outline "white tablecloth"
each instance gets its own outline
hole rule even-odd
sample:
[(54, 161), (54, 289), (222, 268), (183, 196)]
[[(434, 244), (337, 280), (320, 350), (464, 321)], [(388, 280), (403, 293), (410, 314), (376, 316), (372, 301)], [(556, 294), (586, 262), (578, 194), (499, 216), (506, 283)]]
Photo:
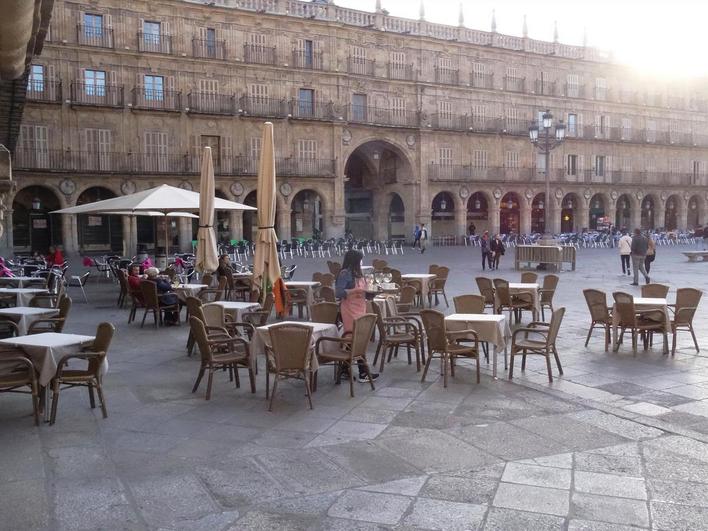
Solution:
[(430, 281), (436, 278), (436, 274), (402, 274), (401, 277), (404, 280), (419, 280), (422, 285), (422, 293), (424, 300), (428, 297)]
[(199, 292), (208, 287), (206, 284), (182, 284), (177, 287), (173, 288), (174, 292), (181, 301), (185, 301), (187, 297), (198, 297)]
[(540, 315), (540, 308), (539, 283), (509, 283), (509, 290), (510, 294), (530, 293), (533, 298), (533, 320), (538, 320), (538, 316)]
[(18, 288), (28, 287), (32, 285), (44, 285), (46, 282), (44, 278), (38, 277), (33, 277), (20, 276), (16, 277), (0, 277), (0, 287), (20, 287)]
[(307, 305), (308, 307), (314, 304), (315, 290), (320, 287), (321, 284), (319, 282), (307, 281), (288, 281), (284, 283), (287, 288), (300, 289), (305, 289), (307, 293)]
[(245, 312), (260, 310), (260, 304), (255, 302), (227, 301), (218, 301), (206, 304), (203, 306), (216, 305), (223, 307), (225, 313), (230, 315), (235, 322), (242, 322), (242, 316)]
[(471, 329), (477, 333), (479, 342), (487, 342), (493, 345), (493, 377), (497, 378), (497, 356), (498, 350), (503, 349), (505, 356), (505, 368), (507, 367), (506, 348), (511, 337), (511, 333), (509, 323), (505, 315), (495, 314), (453, 314), (445, 318), (446, 326), (447, 330), (451, 331)]
[(382, 317), (391, 317), (397, 315), (396, 300), (394, 296), (381, 296), (374, 298), (372, 302), (378, 306), (381, 312)]
[[(33, 362), (39, 374), (39, 384), (46, 387), (56, 373), (58, 361), (65, 355), (78, 352), (80, 347), (90, 345), (96, 340), (94, 336), (55, 333), (51, 332), (0, 340), (0, 344), (14, 346), (22, 349)], [(101, 368), (101, 375), (105, 374), (108, 369), (108, 363), (106, 359)], [(4, 355), (1, 351), (0, 357)]]
[(0, 288), (0, 294), (16, 294), (16, 306), (29, 306), (30, 302), (35, 295), (48, 293), (48, 289), (32, 288)]
[(8, 318), (17, 324), (20, 335), (26, 335), (29, 328), (32, 323), (40, 319), (46, 319), (51, 317), (58, 313), (58, 309), (44, 308), (39, 308), (23, 306), (24, 307), (6, 308), (0, 309), (0, 318)]
[[(321, 337), (340, 337), (340, 332), (336, 325), (320, 323), (296, 322), (292, 321), (283, 321), (278, 323), (274, 323), (257, 328), (254, 336), (251, 342), (251, 358), (255, 364), (256, 356), (265, 355), (265, 345), (270, 345), (270, 336), (269, 327), (280, 324), (292, 324), (305, 325), (311, 327), (313, 331), (312, 335), (310, 368), (313, 372), (317, 371), (319, 367), (318, 361), (314, 349), (316, 341)], [(322, 345), (325, 350), (332, 349), (337, 350), (337, 345), (331, 342), (327, 342)]]

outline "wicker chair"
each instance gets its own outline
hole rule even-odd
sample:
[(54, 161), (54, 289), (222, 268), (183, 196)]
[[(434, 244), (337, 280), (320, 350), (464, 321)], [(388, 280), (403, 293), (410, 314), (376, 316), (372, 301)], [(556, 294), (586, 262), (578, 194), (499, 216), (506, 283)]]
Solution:
[(0, 359), (0, 393), (27, 393), (24, 389), (29, 387), (29, 395), (31, 393), (35, 426), (39, 426), (39, 387), (35, 368), (31, 360), (24, 356), (22, 352), (14, 349), (4, 349), (0, 352), (3, 356)]
[(641, 286), (641, 297), (646, 298), (659, 298), (663, 299), (667, 298), (669, 290), (669, 286), (664, 285), (656, 283)]
[(439, 266), (436, 264), (430, 264), (428, 269), (428, 273), (437, 275), (437, 270)]
[(272, 312), (274, 305), (274, 296), (272, 292), (267, 293), (261, 309), (243, 313), (241, 317), (242, 321), (251, 325), (256, 328), (258, 327), (265, 326)]
[(335, 279), (341, 270), (341, 263), (330, 261), (328, 259), (327, 264), (330, 273), (334, 275)]
[(625, 333), (630, 330), (632, 338), (632, 347), (635, 354), (637, 350), (637, 341), (638, 335), (642, 336), (644, 349), (648, 349), (649, 338), (654, 332), (661, 333), (664, 339), (664, 352), (668, 354), (668, 339), (666, 327), (671, 325), (665, 322), (665, 316), (663, 312), (659, 310), (637, 310), (634, 304), (634, 297), (630, 294), (619, 292), (614, 292), (613, 296), (615, 303), (613, 312), (617, 313), (618, 326), (620, 330), (617, 342), (614, 347), (614, 351), (618, 350)]
[[(107, 418), (107, 412), (105, 398), (103, 393), (101, 368), (106, 358), (116, 329), (111, 323), (103, 322), (98, 325), (95, 339), (92, 345), (83, 349), (80, 353), (66, 355), (61, 358), (57, 365), (57, 371), (51, 383), (52, 389), (52, 397), (50, 421), (50, 426), (55, 423), (60, 392), (63, 386), (67, 388), (74, 387), (88, 387), (91, 408), (95, 409), (94, 387), (99, 399), (103, 418)], [(68, 363), (73, 360), (83, 360), (87, 362), (87, 367), (80, 369), (68, 369)]]
[(372, 304), (372, 308), (377, 318), (376, 323), (379, 334), (379, 339), (373, 363), (375, 367), (380, 354), (381, 358), (379, 370), (383, 372), (386, 360), (390, 363), (393, 357), (398, 357), (398, 352), (400, 347), (406, 347), (408, 359), (408, 365), (412, 364), (411, 349), (415, 350), (417, 371), (420, 371), (421, 359), (421, 351), (422, 337), (417, 326), (403, 317), (383, 317), (380, 308), (377, 304)]
[(300, 288), (288, 288), (288, 292), (290, 300), (291, 312), (293, 308), (297, 308), (298, 314), (298, 319), (303, 319), (303, 313), (309, 313), (308, 306), (308, 294), (306, 289)]
[(417, 279), (403, 279), (401, 287), (409, 286), (415, 288), (415, 305), (419, 307), (424, 307), (423, 298), (423, 291), (422, 287), (423, 285), (421, 280)]
[[(273, 403), (277, 388), (278, 381), (282, 379), (299, 379), (305, 381), (305, 389), (310, 409), (313, 409), (311, 397), (311, 369), (310, 364), (312, 333), (312, 327), (304, 325), (283, 323), (269, 327), (270, 344), (267, 348), (266, 379), (266, 399), (270, 398), (268, 410), (272, 411)], [(270, 374), (274, 375), (273, 388), (270, 392)]]
[(437, 357), (441, 359), (444, 386), (446, 389), (448, 382), (448, 363), (452, 377), (454, 377), (455, 357), (472, 358), (476, 360), (476, 382), (480, 383), (480, 365), (477, 333), (473, 330), (447, 331), (445, 325), (444, 314), (435, 310), (421, 310), (421, 316), (427, 337), (428, 355), (421, 381), (424, 382), (432, 359)]
[(495, 295), (498, 299), (497, 313), (501, 313), (505, 310), (509, 310), (509, 318), (511, 323), (512, 313), (515, 318), (515, 322), (519, 323), (521, 319), (521, 311), (534, 311), (533, 299), (533, 295), (529, 293), (523, 293), (511, 294), (509, 288), (509, 283), (503, 279), (497, 278), (493, 280), (495, 292)]
[(537, 274), (533, 272), (522, 272), (521, 277), (521, 283), (529, 283), (531, 284), (538, 283), (538, 274)]
[[(336, 369), (336, 380), (339, 384), (341, 373), (341, 367), (349, 367), (350, 397), (354, 398), (354, 364), (361, 360), (364, 365), (367, 374), (372, 374), (366, 356), (366, 351), (378, 317), (374, 314), (365, 314), (354, 321), (352, 334), (344, 338), (334, 337), (323, 337), (318, 339), (315, 346), (315, 351), (321, 364), (326, 363), (333, 363)], [(324, 351), (320, 347), (325, 343), (338, 343), (341, 348), (335, 351), (331, 350)], [(374, 381), (369, 379), (372, 390), (375, 390)], [(315, 375), (314, 387), (316, 390), (317, 376)]]
[(226, 330), (231, 337), (242, 337), (249, 341), (254, 336), (255, 328), (250, 323), (238, 322), (233, 320), (231, 316), (225, 311), (224, 307), (218, 304), (210, 303), (201, 306), (201, 308), (208, 334), (210, 329), (217, 330), (221, 333), (221, 330)]
[(545, 320), (545, 315), (544, 308), (548, 307), (552, 312), (554, 311), (553, 304), (553, 300), (557, 286), (560, 278), (556, 275), (550, 274), (545, 276), (544, 275), (542, 287), (539, 289), (541, 316), (542, 320)]
[[(194, 297), (187, 297), (185, 303), (189, 316), (194, 316), (201, 320), (205, 324), (205, 328), (208, 336), (212, 339), (221, 338), (226, 339), (232, 336), (227, 329), (223, 327), (211, 327), (206, 324), (206, 318), (203, 311), (204, 306), (198, 298)], [(190, 330), (187, 341), (187, 346), (188, 356), (191, 356), (195, 345), (195, 338), (190, 325)]]
[(321, 283), (323, 274), (322, 272), (314, 272), (311, 278), (312, 282), (317, 282)]
[(218, 337), (208, 335), (206, 325), (197, 317), (193, 315), (189, 319), (191, 331), (200, 350), (201, 360), (199, 372), (191, 393), (196, 392), (206, 371), (209, 371), (207, 380), (206, 401), (210, 400), (212, 391), (213, 379), (214, 372), (220, 369), (228, 369), (231, 378), (235, 378), (236, 387), (240, 388), (240, 381), (238, 371), (239, 367), (248, 369), (251, 390), (252, 394), (256, 392), (255, 379), (248, 343), (241, 337), (222, 336)]
[(486, 305), (484, 296), (471, 294), (469, 295), (463, 295), (454, 297), (453, 302), (455, 309), (455, 313), (472, 314), (480, 314), (484, 313)]
[(480, 294), (484, 297), (485, 301), (485, 308), (490, 307), (494, 313), (496, 312), (495, 291), (494, 286), (491, 279), (484, 277), (476, 277), (476, 281)]
[[(545, 357), (549, 382), (553, 381), (551, 362), (551, 354), (555, 359), (559, 372), (562, 376), (563, 372), (556, 346), (556, 342), (561, 323), (565, 312), (565, 308), (560, 308), (552, 313), (550, 323), (532, 322), (526, 327), (516, 329), (512, 337), (511, 355), (509, 369), (509, 380), (513, 380), (514, 358), (519, 352), (522, 357), (521, 371), (525, 370), (527, 355), (541, 355)], [(523, 333), (523, 338), (518, 337)]]
[(72, 299), (65, 295), (63, 295), (59, 302), (59, 312), (56, 317), (36, 320), (28, 327), (28, 335), (43, 333), (48, 332), (62, 333), (72, 305)]
[(337, 324), (339, 312), (339, 306), (334, 302), (319, 302), (311, 306), (310, 311), (311, 322), (331, 324)]
[(116, 273), (119, 283), (119, 293), (117, 303), (118, 308), (123, 308), (129, 292), (129, 286), (128, 282), (127, 275), (123, 270), (117, 268)]
[(694, 288), (679, 288), (676, 294), (676, 303), (670, 307), (674, 312), (674, 316), (670, 323), (673, 336), (672, 345), (672, 356), (675, 354), (678, 331), (685, 330), (691, 333), (696, 351), (700, 352), (699, 347), (693, 327), (692, 321), (702, 296), (702, 292)]
[(605, 292), (593, 289), (585, 289), (583, 292), (591, 317), (591, 325), (586, 338), (585, 347), (587, 347), (593, 331), (596, 326), (602, 327), (605, 332), (605, 351), (607, 351), (611, 342), (610, 335), (610, 331), (612, 324), (611, 310), (607, 305), (607, 301)]
[(332, 288), (334, 285), (335, 281), (335, 277), (333, 274), (329, 273), (322, 273), (321, 276), (320, 282), (322, 287), (328, 287)]
[(4, 339), (12, 337), (16, 337), (20, 335), (18, 325), (8, 317), (0, 317), (0, 339)]
[(336, 299), (335, 292), (333, 288), (329, 286), (322, 286), (318, 292), (317, 300), (320, 302), (325, 302), (336, 303)]
[(178, 315), (177, 322), (179, 322), (179, 315), (180, 307), (179, 303), (171, 304), (164, 304), (159, 300), (156, 283), (145, 279), (141, 284), (142, 297), (144, 304), (144, 312), (141, 324), (142, 329), (149, 311), (153, 314), (155, 328), (158, 328), (158, 323), (162, 326), (164, 321), (163, 317), (166, 312), (177, 312)]
[(416, 287), (409, 285), (405, 285), (401, 287), (399, 293), (399, 297), (396, 304), (398, 312), (403, 312), (405, 313), (410, 312), (412, 308), (415, 303), (416, 293)]
[(436, 306), (440, 303), (438, 297), (441, 293), (448, 308), (449, 306), (445, 290), (446, 283), (449, 273), (449, 268), (445, 266), (438, 266), (436, 270), (436, 278), (431, 280), (428, 293), (429, 305), (432, 306), (432, 298), (435, 297), (435, 304)]
[(372, 261), (372, 265), (374, 269), (374, 271), (379, 271), (388, 266), (388, 262), (386, 260), (380, 259), (375, 259)]
[(226, 295), (227, 285), (228, 281), (226, 276), (220, 276), (218, 282), (217, 288), (207, 288), (203, 289), (198, 293), (198, 297), (203, 303), (216, 302), (224, 299)]

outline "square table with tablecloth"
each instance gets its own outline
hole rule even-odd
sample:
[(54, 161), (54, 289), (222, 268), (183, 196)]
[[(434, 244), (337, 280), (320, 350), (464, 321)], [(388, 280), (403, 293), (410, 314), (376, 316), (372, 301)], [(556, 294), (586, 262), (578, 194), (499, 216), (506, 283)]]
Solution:
[(436, 278), (436, 274), (402, 274), (401, 276), (402, 280), (417, 280), (421, 282), (421, 286), (422, 294), (424, 300), (428, 298), (430, 286), (431, 281)]
[(229, 301), (216, 301), (211, 303), (205, 304), (205, 306), (212, 305), (217, 305), (223, 307), (225, 314), (230, 315), (234, 322), (243, 322), (242, 316), (245, 313), (259, 310), (261, 307), (259, 303), (255, 302)]
[(14, 322), (18, 327), (19, 335), (26, 335), (31, 324), (37, 320), (50, 318), (58, 313), (58, 309), (22, 306), (23, 307), (5, 308), (0, 309), (0, 318), (6, 318)]
[[(313, 329), (312, 336), (311, 350), (310, 369), (314, 372), (318, 371), (319, 365), (314, 348), (317, 340), (322, 337), (340, 337), (340, 332), (337, 326), (333, 324), (305, 322), (287, 321), (273, 323), (257, 328), (251, 342), (251, 355), (254, 365), (257, 356), (261, 356), (265, 355), (265, 345), (270, 345), (270, 327), (281, 324), (293, 324), (309, 326)], [(323, 349), (338, 349), (338, 345), (332, 342), (324, 342)]]
[(371, 302), (379, 307), (382, 317), (392, 317), (397, 315), (397, 302), (395, 296), (390, 295), (388, 296), (376, 296)]
[(486, 342), (493, 345), (493, 356), (492, 365), (493, 377), (497, 378), (497, 359), (498, 351), (502, 349), (504, 350), (505, 369), (507, 369), (507, 347), (511, 334), (509, 322), (506, 316), (498, 314), (453, 314), (445, 317), (446, 329), (452, 331), (471, 329), (477, 333), (479, 342)]
[(180, 300), (184, 302), (188, 297), (198, 297), (198, 293), (209, 286), (205, 284), (181, 284), (178, 286), (173, 288), (174, 292)]
[(321, 286), (320, 282), (310, 281), (285, 281), (285, 286), (290, 289), (304, 289), (306, 292), (307, 302), (307, 306), (310, 307), (315, 301), (315, 291)]
[(21, 288), (28, 287), (32, 285), (46, 285), (46, 279), (39, 277), (18, 276), (14, 277), (0, 277), (0, 287), (14, 287)]
[(523, 293), (528, 293), (532, 295), (533, 301), (533, 320), (538, 320), (540, 313), (540, 308), (539, 283), (509, 283), (509, 293), (512, 295)]
[(16, 296), (16, 306), (29, 306), (30, 302), (36, 295), (49, 293), (48, 289), (32, 288), (0, 288), (0, 295), (5, 294), (7, 295), (12, 294)]
[[(667, 298), (650, 298), (636, 297), (633, 298), (635, 310), (639, 311), (656, 310), (661, 311), (664, 315), (664, 329), (668, 334), (671, 330), (671, 319), (669, 314)], [(618, 342), (619, 314), (616, 310), (616, 305), (613, 305), (612, 316), (612, 339), (615, 352), (618, 348)], [(668, 351), (668, 344), (664, 344), (665, 351)]]

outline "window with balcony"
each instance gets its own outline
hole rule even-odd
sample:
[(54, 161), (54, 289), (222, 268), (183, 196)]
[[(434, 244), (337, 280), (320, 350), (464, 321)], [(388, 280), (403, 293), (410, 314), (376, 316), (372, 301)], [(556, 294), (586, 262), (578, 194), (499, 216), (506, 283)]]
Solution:
[(567, 157), (567, 166), (566, 171), (567, 175), (572, 176), (578, 176), (578, 155), (574, 154), (568, 154)]
[(100, 47), (112, 47), (112, 30), (109, 26), (110, 15), (91, 13), (83, 13), (78, 26), (78, 40), (79, 44)]
[(104, 171), (109, 171), (113, 169), (111, 164), (112, 148), (112, 132), (107, 129), (88, 128), (80, 132), (81, 154), (80, 159), (83, 170)]
[(595, 176), (604, 177), (606, 173), (606, 156), (602, 155), (595, 155)]
[(632, 122), (631, 118), (622, 118), (622, 123), (621, 140), (632, 140)]
[(681, 161), (682, 160), (673, 158), (674, 159), (670, 159), (669, 169), (671, 175), (677, 175), (681, 173)]
[(472, 86), (476, 88), (485, 88), (489, 89), (493, 88), (492, 85), (492, 77), (488, 70), (487, 64), (475, 62), (472, 65)]
[(84, 92), (86, 96), (93, 97), (104, 97), (106, 93), (106, 72), (98, 70), (88, 70), (84, 70), (84, 76), (83, 80), (84, 86)]
[(100, 14), (84, 13), (83, 18), (83, 31), (84, 35), (88, 40), (99, 39), (102, 37), (104, 32), (103, 15)]
[(520, 167), (520, 153), (517, 151), (513, 151), (507, 150), (505, 154), (505, 168), (513, 170), (518, 170)]
[(568, 136), (574, 137), (578, 136), (578, 118), (577, 114), (569, 113), (567, 119), (567, 127), (566, 131)]
[(353, 94), (352, 99), (352, 120), (361, 122), (365, 122), (367, 119), (367, 94)]
[(248, 41), (244, 46), (244, 58), (245, 62), (255, 64), (263, 64), (274, 65), (276, 62), (276, 48), (272, 46), (269, 46), (269, 37), (264, 34), (259, 34), (253, 33), (249, 35)]
[(365, 47), (359, 46), (352, 46), (349, 59), (349, 72), (353, 74), (364, 75), (373, 75), (373, 63), (367, 60), (367, 51)]
[(595, 138), (609, 138), (610, 124), (610, 117), (607, 115), (595, 115)]
[(161, 102), (165, 100), (164, 85), (164, 76), (145, 75), (143, 79), (144, 89), (144, 99), (148, 101)]
[(453, 150), (451, 147), (445, 146), (439, 148), (439, 162), (440, 166), (447, 167), (452, 166), (454, 161)]
[(168, 138), (167, 133), (158, 131), (145, 131), (143, 139), (144, 147), (144, 158), (143, 162), (145, 171), (160, 172), (164, 172), (168, 171)]
[(607, 96), (607, 80), (604, 78), (596, 78), (595, 89), (595, 98), (599, 100), (606, 100)]
[(300, 139), (298, 142), (297, 156), (298, 160), (302, 161), (309, 160), (315, 160), (317, 157), (317, 141), (309, 139)]
[(581, 96), (580, 91), (580, 82), (578, 74), (568, 74), (566, 80), (566, 93), (567, 97), (574, 97), (576, 98)]
[(312, 40), (304, 39), (300, 41), (299, 55), (301, 62), (300, 66), (304, 68), (314, 68), (314, 44)]
[(45, 67), (42, 65), (31, 65), (28, 83), (28, 92), (44, 93), (45, 88)]
[(314, 117), (315, 113), (315, 92), (311, 89), (299, 89), (298, 93), (297, 110), (299, 117)]
[(213, 28), (205, 28), (205, 42), (206, 52), (208, 57), (212, 58), (216, 57), (216, 49), (217, 45), (216, 36), (216, 30)]
[(203, 151), (203, 147), (207, 147), (211, 148), (212, 158), (214, 169), (216, 173), (220, 173), (221, 167), (221, 153), (222, 155), (221, 146), (221, 137), (213, 135), (201, 135), (200, 139), (200, 143), (202, 150), (199, 152)]
[(506, 71), (505, 82), (505, 90), (519, 92), (523, 92), (525, 87), (524, 86), (524, 80), (521, 75), (519, 71), (516, 67), (507, 67)]
[(656, 121), (648, 120), (646, 123), (646, 141), (651, 143), (656, 142), (657, 132), (657, 126)]
[(436, 82), (446, 84), (458, 84), (458, 71), (455, 67), (451, 58), (447, 57), (439, 57), (437, 62), (436, 75)]
[(487, 168), (488, 162), (488, 152), (485, 150), (473, 150), (473, 167), (476, 168), (483, 168), (481, 169)]
[(143, 21), (142, 28), (141, 46), (140, 50), (148, 52), (165, 53), (163, 46), (163, 34), (161, 22), (153, 21)]
[(406, 56), (405, 52), (392, 52), (390, 56), (389, 69), (389, 76), (391, 79), (408, 80), (412, 80), (412, 70), (411, 66), (406, 64)]
[(49, 150), (48, 127), (43, 125), (21, 125), (17, 146), (14, 154), (15, 158), (14, 163), (18, 168), (49, 168), (50, 161)]
[(485, 128), (486, 122), (486, 106), (483, 104), (473, 104), (471, 107), (471, 113), (472, 127), (477, 130), (481, 130)]

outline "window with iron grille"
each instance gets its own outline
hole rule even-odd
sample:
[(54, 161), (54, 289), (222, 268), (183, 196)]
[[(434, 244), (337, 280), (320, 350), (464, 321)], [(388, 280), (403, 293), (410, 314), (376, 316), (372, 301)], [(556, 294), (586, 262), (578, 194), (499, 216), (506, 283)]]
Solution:
[(579, 97), (579, 88), (580, 84), (579, 79), (579, 74), (568, 74), (566, 82), (567, 96), (570, 97)]
[(453, 149), (448, 146), (444, 146), (439, 148), (439, 164), (442, 166), (453, 166)]
[(506, 168), (511, 169), (520, 169), (520, 155), (518, 151), (513, 151), (507, 150), (505, 154), (505, 164)]
[(567, 175), (574, 176), (578, 174), (578, 167), (579, 169), (578, 160), (578, 155), (574, 154), (568, 154), (567, 157)]
[(475, 150), (473, 153), (473, 168), (487, 168), (488, 154), (487, 150)]
[(98, 70), (88, 70), (88, 69), (84, 71), (84, 79), (83, 79), (85, 94), (88, 96), (97, 96), (101, 97), (106, 95), (106, 72)]
[(144, 96), (146, 100), (153, 101), (164, 101), (164, 76), (144, 75), (143, 81), (144, 85)]
[(298, 160), (313, 160), (317, 158), (317, 144), (316, 140), (306, 139), (300, 139), (298, 142)]

